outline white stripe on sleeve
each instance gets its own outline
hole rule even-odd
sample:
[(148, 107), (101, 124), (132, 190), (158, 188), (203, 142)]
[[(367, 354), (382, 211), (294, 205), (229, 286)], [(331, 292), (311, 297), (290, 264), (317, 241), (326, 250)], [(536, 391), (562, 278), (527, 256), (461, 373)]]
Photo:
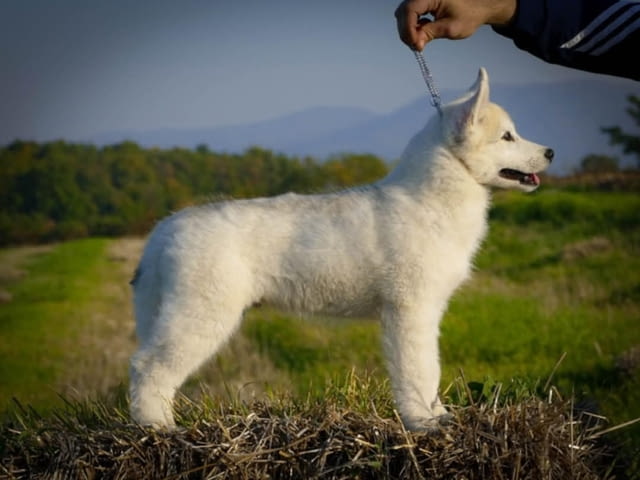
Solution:
[(622, 0), (613, 4), (599, 15), (589, 24), (582, 30), (566, 43), (562, 44), (560, 48), (571, 49), (577, 45), (586, 37), (617, 13), (621, 9), (630, 4), (636, 4), (640, 3), (640, 0)]
[(577, 51), (587, 53), (595, 49), (606, 39), (608, 35), (635, 14), (640, 12), (640, 4), (637, 5), (629, 9), (623, 14), (607, 25), (607, 27), (600, 31), (587, 42), (575, 49)]
[(594, 56), (598, 56), (605, 53), (627, 37), (630, 34), (640, 28), (640, 18), (638, 18), (624, 28), (624, 29), (598, 48), (589, 53)]

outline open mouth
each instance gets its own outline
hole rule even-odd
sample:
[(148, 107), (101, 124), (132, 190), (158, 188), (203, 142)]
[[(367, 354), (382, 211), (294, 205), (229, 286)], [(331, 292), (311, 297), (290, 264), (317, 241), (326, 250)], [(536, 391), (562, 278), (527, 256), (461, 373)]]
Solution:
[(516, 181), (523, 185), (534, 186), (540, 186), (540, 180), (538, 176), (534, 173), (525, 173), (517, 170), (505, 168), (500, 170), (499, 175), (503, 178)]

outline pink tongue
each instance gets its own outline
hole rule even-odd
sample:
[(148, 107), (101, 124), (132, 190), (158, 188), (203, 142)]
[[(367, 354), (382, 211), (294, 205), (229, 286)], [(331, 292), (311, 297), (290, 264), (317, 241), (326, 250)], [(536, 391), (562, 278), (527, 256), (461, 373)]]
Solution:
[(531, 174), (525, 174), (521, 181), (521, 183), (525, 183), (525, 184), (538, 186), (540, 184), (540, 180), (538, 176), (534, 173), (529, 173)]

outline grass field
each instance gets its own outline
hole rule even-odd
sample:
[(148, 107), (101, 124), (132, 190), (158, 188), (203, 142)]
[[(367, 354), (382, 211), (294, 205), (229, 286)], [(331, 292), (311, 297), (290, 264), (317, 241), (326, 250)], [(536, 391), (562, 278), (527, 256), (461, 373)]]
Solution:
[[(102, 239), (90, 239), (43, 247), (27, 247), (0, 251), (0, 289), (10, 294), (0, 306), (0, 405), (5, 406), (14, 398), (43, 409), (62, 404), (59, 395), (93, 395), (107, 391), (125, 380), (127, 359), (133, 348), (134, 342), (131, 330), (132, 321), (125, 275), (125, 258), (119, 253), (112, 252), (113, 241)], [(127, 241), (117, 241), (117, 247), (126, 253)]]
[[(452, 386), (462, 373), (478, 397), (489, 395), (498, 387), (515, 398), (529, 392), (545, 394), (548, 378), (561, 394), (606, 416), (613, 425), (640, 418), (640, 195), (633, 193), (575, 192), (546, 189), (533, 195), (497, 194), (492, 212), (490, 234), (476, 261), (477, 271), (471, 281), (457, 292), (442, 323), (441, 348), (444, 398), (453, 403), (460, 402), (459, 388)], [(91, 239), (39, 248), (20, 248), (0, 251), (0, 290), (6, 291), (0, 309), (0, 405), (10, 405), (13, 397), (42, 410), (60, 403), (58, 393), (94, 398), (119, 389), (126, 380), (127, 358), (134, 346), (128, 283), (143, 241), (135, 239), (111, 240)], [(327, 385), (338, 383), (350, 372), (382, 382), (386, 375), (379, 344), (379, 327), (376, 320), (300, 319), (266, 308), (250, 310), (240, 332), (219, 356), (206, 365), (182, 390), (192, 398), (200, 398), (202, 391), (224, 401), (279, 397), (282, 393), (308, 399), (325, 394)], [(640, 451), (640, 427), (636, 425), (621, 430), (618, 437), (628, 451)]]

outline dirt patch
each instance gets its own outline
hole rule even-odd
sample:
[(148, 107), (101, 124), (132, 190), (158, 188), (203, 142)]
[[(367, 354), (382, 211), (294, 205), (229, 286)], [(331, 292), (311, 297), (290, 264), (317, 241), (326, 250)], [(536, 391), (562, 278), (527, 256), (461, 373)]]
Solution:
[(562, 253), (562, 261), (572, 261), (584, 258), (587, 258), (594, 255), (610, 251), (613, 247), (612, 243), (607, 237), (597, 236), (589, 239), (569, 244), (564, 247)]
[(13, 294), (10, 292), (12, 287), (26, 277), (27, 272), (24, 268), (25, 264), (32, 258), (47, 252), (54, 248), (51, 246), (33, 246), (29, 247), (21, 247), (5, 249), (0, 252), (0, 305), (10, 303), (13, 299)]
[(27, 274), (24, 268), (25, 263), (32, 257), (51, 251), (54, 247), (49, 245), (47, 246), (36, 246), (11, 248), (0, 251), (0, 287), (6, 287), (18, 282)]
[(621, 354), (616, 358), (615, 364), (617, 369), (623, 374), (627, 376), (632, 377), (635, 373), (640, 371), (640, 345), (635, 345)]
[(141, 256), (145, 243), (145, 239), (136, 237), (124, 237), (113, 242), (109, 248), (107, 253), (109, 260), (115, 263), (122, 263), (124, 268), (128, 269), (133, 272)]
[(13, 298), (12, 294), (4, 289), (0, 289), (0, 304), (10, 303)]

